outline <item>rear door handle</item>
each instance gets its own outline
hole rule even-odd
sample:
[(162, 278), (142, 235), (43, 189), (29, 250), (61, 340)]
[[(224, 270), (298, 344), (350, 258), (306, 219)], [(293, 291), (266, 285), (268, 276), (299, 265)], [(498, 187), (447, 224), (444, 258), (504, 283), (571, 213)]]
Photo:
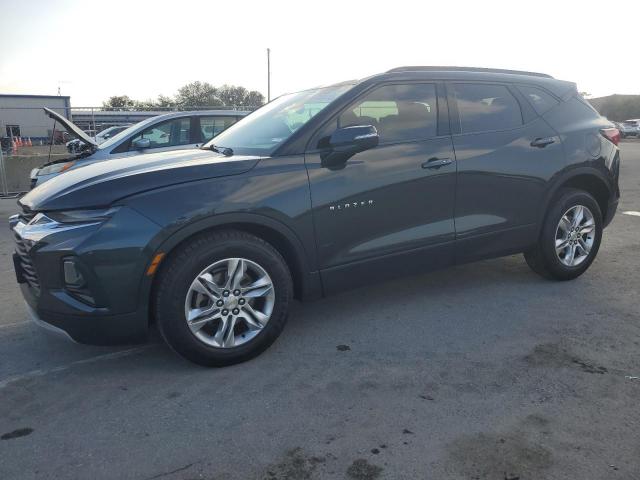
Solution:
[(422, 168), (427, 169), (438, 169), (441, 167), (451, 164), (452, 160), (449, 158), (440, 158), (434, 157), (421, 164)]
[(537, 138), (529, 144), (533, 147), (543, 148), (549, 145), (555, 143), (555, 138), (553, 137), (545, 137), (543, 138)]

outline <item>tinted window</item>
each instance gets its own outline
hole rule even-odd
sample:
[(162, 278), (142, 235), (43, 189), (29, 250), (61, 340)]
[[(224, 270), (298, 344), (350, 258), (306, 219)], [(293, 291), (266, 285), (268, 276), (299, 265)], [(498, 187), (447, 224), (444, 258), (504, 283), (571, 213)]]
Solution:
[(199, 117), (200, 119), (201, 141), (207, 142), (237, 121), (235, 117), (229, 117), (211, 116), (209, 117)]
[(554, 97), (539, 88), (528, 86), (519, 86), (517, 87), (520, 91), (530, 102), (535, 110), (540, 116), (559, 103)]
[(131, 142), (130, 151), (136, 150), (134, 143), (137, 139), (144, 138), (149, 139), (150, 143), (150, 148), (159, 148), (175, 146), (186, 145), (190, 143), (190, 117), (171, 120), (151, 126), (146, 129), (141, 133), (132, 138)]
[(380, 142), (394, 142), (425, 139), (435, 137), (437, 133), (437, 105), (435, 84), (408, 84), (406, 85), (389, 85), (379, 88), (368, 94), (340, 115), (338, 122), (339, 128), (356, 125), (372, 125), (377, 128), (380, 138)]
[(498, 130), (513, 128), (523, 124), (521, 111), (517, 101), (505, 86), (499, 85), (475, 84), (455, 84), (454, 88), (460, 119), (460, 125), (462, 133)]

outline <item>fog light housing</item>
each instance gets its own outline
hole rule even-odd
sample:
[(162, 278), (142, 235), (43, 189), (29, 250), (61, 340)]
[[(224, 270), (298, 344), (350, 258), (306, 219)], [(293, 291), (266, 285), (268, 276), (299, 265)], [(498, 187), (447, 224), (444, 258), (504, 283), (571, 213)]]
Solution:
[(64, 280), (66, 285), (70, 287), (79, 288), (85, 285), (85, 280), (81, 273), (76, 266), (76, 262), (72, 259), (63, 259), (63, 266)]

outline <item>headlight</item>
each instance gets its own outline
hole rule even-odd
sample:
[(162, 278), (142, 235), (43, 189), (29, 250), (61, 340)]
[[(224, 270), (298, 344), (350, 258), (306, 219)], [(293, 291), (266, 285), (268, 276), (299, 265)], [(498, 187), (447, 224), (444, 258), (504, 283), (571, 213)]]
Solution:
[(96, 209), (73, 210), (69, 211), (55, 211), (45, 212), (44, 215), (54, 221), (60, 223), (87, 223), (104, 221), (112, 216), (118, 209), (117, 207), (108, 207), (110, 208)]
[(49, 165), (43, 167), (39, 170), (38, 175), (39, 176), (47, 175), (57, 173), (61, 173), (67, 170), (72, 167), (75, 163), (75, 161), (71, 161), (67, 162), (63, 162)]

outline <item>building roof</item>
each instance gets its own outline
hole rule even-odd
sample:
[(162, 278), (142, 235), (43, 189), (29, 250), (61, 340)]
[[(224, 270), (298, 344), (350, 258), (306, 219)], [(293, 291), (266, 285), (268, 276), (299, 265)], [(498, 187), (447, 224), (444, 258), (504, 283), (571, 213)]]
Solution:
[(0, 97), (5, 97), (28, 98), (38, 98), (65, 99), (69, 100), (71, 96), (57, 95), (45, 95), (25, 94), (0, 94)]

